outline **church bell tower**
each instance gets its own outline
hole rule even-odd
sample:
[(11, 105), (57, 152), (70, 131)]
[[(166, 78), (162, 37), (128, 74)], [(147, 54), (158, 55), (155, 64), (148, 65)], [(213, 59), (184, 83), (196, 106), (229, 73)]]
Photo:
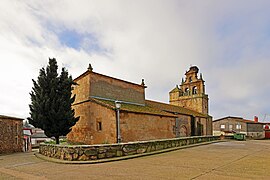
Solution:
[(204, 114), (208, 114), (208, 96), (205, 92), (205, 88), (204, 81), (201, 73), (199, 79), (198, 76), (199, 68), (195, 66), (192, 66), (185, 74), (185, 81), (182, 77), (182, 81), (180, 86), (176, 85), (176, 86), (173, 90), (169, 92), (170, 98), (170, 104), (187, 108)]

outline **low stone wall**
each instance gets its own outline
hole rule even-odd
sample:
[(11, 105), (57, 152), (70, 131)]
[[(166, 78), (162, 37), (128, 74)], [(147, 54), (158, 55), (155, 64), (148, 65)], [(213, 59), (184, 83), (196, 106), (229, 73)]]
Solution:
[(89, 145), (62, 145), (44, 144), (40, 144), (39, 153), (46, 156), (63, 160), (74, 161), (88, 161), (125, 156), (147, 153), (157, 151), (184, 146), (194, 144), (212, 141), (218, 140), (221, 138), (218, 136), (198, 136), (194, 137), (178, 138), (170, 139), (156, 140), (125, 143), (113, 144)]

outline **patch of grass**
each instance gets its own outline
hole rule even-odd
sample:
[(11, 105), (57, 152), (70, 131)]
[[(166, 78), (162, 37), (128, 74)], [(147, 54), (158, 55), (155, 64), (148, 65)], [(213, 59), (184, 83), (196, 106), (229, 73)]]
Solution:
[[(69, 145), (69, 144), (66, 139), (60, 139), (59, 142), (59, 144), (65, 145)], [(56, 141), (54, 140), (49, 140), (51, 141), (46, 141), (43, 143), (48, 144), (56, 144)]]

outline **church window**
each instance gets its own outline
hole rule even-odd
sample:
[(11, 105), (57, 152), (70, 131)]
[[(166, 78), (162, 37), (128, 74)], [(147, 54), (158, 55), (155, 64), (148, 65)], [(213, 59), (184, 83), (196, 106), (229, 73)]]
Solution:
[(97, 122), (97, 131), (102, 131), (102, 122)]
[(189, 77), (189, 82), (192, 82), (192, 77)]
[(185, 95), (189, 95), (189, 88), (186, 88), (185, 91)]
[(197, 94), (198, 92), (197, 91), (197, 87), (195, 85), (192, 90), (192, 94)]

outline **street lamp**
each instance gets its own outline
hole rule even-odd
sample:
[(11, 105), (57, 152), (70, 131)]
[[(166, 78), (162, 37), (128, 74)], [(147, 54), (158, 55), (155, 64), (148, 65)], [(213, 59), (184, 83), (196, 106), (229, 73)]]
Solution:
[(117, 143), (120, 143), (121, 141), (120, 125), (120, 114), (121, 102), (119, 101), (115, 101), (116, 113), (116, 118), (117, 124), (116, 122), (117, 126)]

